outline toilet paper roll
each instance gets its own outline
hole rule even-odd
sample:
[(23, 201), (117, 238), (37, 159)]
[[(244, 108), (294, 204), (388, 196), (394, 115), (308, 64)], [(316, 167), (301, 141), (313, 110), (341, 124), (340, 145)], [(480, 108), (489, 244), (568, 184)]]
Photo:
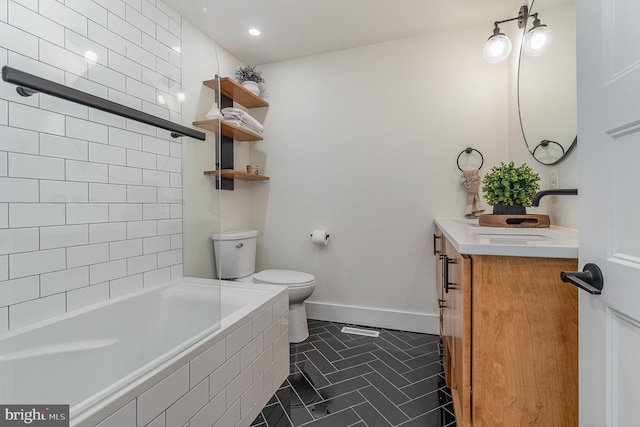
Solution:
[(311, 235), (311, 239), (314, 244), (324, 246), (328, 245), (329, 238), (329, 234), (324, 230), (314, 230)]

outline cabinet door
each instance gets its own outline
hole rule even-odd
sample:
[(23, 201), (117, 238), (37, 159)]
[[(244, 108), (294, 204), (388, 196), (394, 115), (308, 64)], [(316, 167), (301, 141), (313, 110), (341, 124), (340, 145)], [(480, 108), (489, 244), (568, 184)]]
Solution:
[[(441, 311), (442, 321), (442, 335), (445, 344), (449, 349), (452, 358), (455, 358), (454, 334), (455, 318), (454, 307), (453, 303), (455, 282), (454, 278), (456, 274), (455, 258), (455, 254), (452, 254), (452, 248), (449, 242), (443, 238), (443, 257), (440, 263), (442, 271), (441, 283), (442, 293)], [(455, 388), (455, 381), (450, 387)]]
[(434, 255), (436, 258), (436, 284), (438, 296), (440, 331), (441, 338), (444, 339), (443, 316), (445, 297), (443, 282), (443, 261), (442, 257), (444, 254), (444, 238), (440, 229), (436, 227), (433, 239), (433, 245)]
[[(450, 322), (447, 310), (450, 310), (448, 303), (449, 294), (445, 291), (444, 280), (445, 282), (444, 270), (446, 263), (444, 256), (445, 254), (445, 239), (440, 230), (436, 226), (436, 231), (434, 235), (434, 256), (436, 256), (436, 283), (438, 294), (439, 316), (440, 335), (442, 342), (442, 348), (444, 371), (447, 387), (453, 388), (452, 357)], [(445, 327), (445, 316), (448, 319)]]
[(565, 259), (480, 256), (473, 255), (473, 421), (476, 426), (577, 426), (578, 414), (578, 331), (577, 288), (561, 282), (560, 271), (578, 269), (576, 260)]
[(471, 258), (461, 255), (446, 241), (445, 250), (450, 263), (442, 268), (448, 268), (449, 283), (448, 288), (447, 308), (444, 323), (449, 333), (448, 341), (451, 351), (452, 391), (454, 398), (454, 406), (459, 426), (465, 426), (470, 425), (471, 417), (471, 289)]

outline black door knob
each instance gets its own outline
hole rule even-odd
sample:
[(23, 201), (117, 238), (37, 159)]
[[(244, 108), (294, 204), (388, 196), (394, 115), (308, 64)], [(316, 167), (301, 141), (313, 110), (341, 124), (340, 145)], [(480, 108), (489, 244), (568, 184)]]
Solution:
[(571, 283), (588, 292), (595, 295), (600, 295), (603, 288), (603, 276), (599, 267), (595, 264), (591, 263), (586, 263), (582, 272), (571, 272), (563, 271), (560, 276), (562, 281), (565, 282)]

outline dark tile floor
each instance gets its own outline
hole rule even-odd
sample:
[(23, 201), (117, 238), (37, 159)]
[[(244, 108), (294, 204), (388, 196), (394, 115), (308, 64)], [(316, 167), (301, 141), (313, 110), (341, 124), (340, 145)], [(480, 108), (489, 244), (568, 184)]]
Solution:
[(367, 327), (362, 328), (381, 331), (378, 338), (342, 333), (343, 324), (309, 319), (310, 337), (302, 343), (291, 345), (290, 375), (252, 424), (257, 427), (287, 427), (292, 426), (327, 427), (370, 427), (403, 426), (452, 427), (456, 426), (450, 391), (445, 385), (439, 336)]

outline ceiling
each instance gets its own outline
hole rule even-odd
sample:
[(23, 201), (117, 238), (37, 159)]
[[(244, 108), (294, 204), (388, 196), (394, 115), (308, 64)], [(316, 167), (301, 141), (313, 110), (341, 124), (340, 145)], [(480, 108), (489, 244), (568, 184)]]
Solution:
[[(367, 45), (434, 32), (474, 25), (487, 24), (487, 38), (491, 35), (493, 22), (515, 16), (519, 8), (527, 0), (284, 0), (163, 0), (197, 28), (214, 39), (218, 44), (242, 62), (249, 65), (259, 65)], [(254, 26), (262, 31), (261, 37), (250, 36), (246, 31)]]

